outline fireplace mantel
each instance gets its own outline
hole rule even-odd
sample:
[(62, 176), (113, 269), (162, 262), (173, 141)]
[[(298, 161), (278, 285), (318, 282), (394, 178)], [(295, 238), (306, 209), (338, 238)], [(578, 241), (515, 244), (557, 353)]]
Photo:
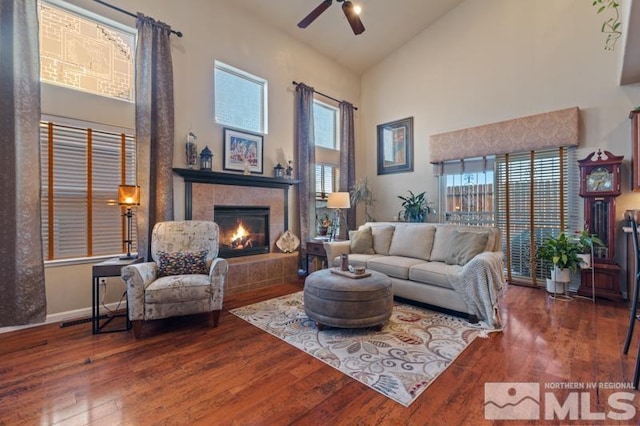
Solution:
[(179, 168), (173, 168), (173, 171), (184, 179), (185, 185), (185, 220), (192, 220), (192, 203), (193, 199), (192, 188), (192, 183), (216, 184), (223, 185), (271, 188), (276, 188), (284, 190), (284, 209), (285, 213), (284, 218), (284, 230), (288, 229), (288, 191), (290, 186), (297, 185), (300, 181), (291, 179), (279, 178), (274, 178), (262, 176), (237, 174), (189, 169)]

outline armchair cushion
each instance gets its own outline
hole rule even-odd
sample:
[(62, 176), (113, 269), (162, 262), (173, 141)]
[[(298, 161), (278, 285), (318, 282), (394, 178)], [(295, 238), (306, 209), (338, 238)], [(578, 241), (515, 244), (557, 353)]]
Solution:
[(178, 252), (170, 253), (163, 251), (158, 251), (158, 277), (162, 277), (175, 275), (194, 274), (208, 274), (209, 270), (207, 266), (207, 250), (202, 250), (197, 252)]

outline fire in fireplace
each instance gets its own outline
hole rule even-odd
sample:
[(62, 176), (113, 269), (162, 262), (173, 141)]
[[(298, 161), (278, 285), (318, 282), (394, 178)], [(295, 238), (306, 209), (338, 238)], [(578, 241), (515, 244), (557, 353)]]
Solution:
[(221, 258), (243, 256), (264, 253), (269, 253), (269, 207), (235, 206), (214, 206), (214, 221), (218, 224), (220, 232), (219, 239), (219, 255)]

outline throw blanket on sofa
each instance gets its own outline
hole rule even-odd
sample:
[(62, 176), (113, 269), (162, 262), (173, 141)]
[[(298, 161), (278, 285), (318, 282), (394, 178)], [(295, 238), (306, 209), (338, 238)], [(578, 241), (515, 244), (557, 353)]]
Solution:
[(454, 290), (463, 298), (469, 308), (469, 312), (485, 322), (491, 329), (501, 329), (501, 324), (498, 306), (498, 298), (505, 284), (503, 272), (503, 252), (483, 252), (467, 263), (458, 274), (448, 276), (449, 281)]

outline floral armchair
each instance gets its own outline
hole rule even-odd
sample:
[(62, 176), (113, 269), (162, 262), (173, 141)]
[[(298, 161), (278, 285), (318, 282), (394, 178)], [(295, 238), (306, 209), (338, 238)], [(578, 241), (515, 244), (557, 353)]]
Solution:
[(141, 329), (144, 321), (206, 312), (210, 313), (209, 322), (210, 326), (217, 327), (223, 302), (225, 277), (228, 271), (228, 265), (225, 259), (217, 258), (219, 230), (217, 223), (207, 221), (171, 221), (157, 223), (153, 228), (151, 242), (151, 255), (154, 262), (149, 262), (129, 265), (122, 268), (121, 275), (126, 284), (129, 317), (132, 322), (135, 337), (140, 339)]

